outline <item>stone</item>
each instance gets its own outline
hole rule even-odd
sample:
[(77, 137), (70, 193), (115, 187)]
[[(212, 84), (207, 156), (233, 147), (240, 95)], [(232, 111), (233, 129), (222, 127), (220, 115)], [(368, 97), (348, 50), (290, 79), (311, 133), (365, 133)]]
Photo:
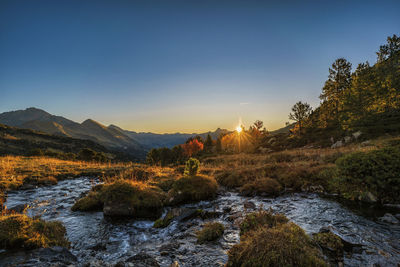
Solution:
[(333, 148), (339, 148), (343, 146), (343, 142), (340, 140), (336, 142), (330, 147)]
[(15, 206), (14, 206), (8, 209), (9, 211), (13, 211), (17, 213), (23, 213), (25, 209), (29, 207), (29, 205), (25, 204), (20, 204)]
[(4, 253), (0, 253), (0, 266), (71, 266), (75, 266), (77, 263), (77, 259), (68, 249), (61, 247), (52, 247), (50, 248), (43, 248), (27, 251), (11, 251)]
[(254, 202), (250, 201), (248, 201), (246, 200), (243, 204), (244, 208), (247, 209), (254, 209), (256, 208), (256, 204)]
[(126, 260), (127, 263), (131, 263), (136, 267), (160, 267), (160, 266), (155, 258), (145, 253), (141, 252), (131, 257)]
[(351, 142), (352, 138), (350, 136), (346, 136), (345, 138), (344, 136), (344, 141), (346, 144)]
[(362, 132), (360, 131), (358, 131), (352, 134), (352, 136), (357, 140), (362, 134)]
[(127, 203), (121, 202), (117, 202), (109, 201), (105, 203), (104, 202), (103, 212), (105, 216), (116, 216), (116, 217), (120, 216), (129, 217), (133, 217), (135, 214), (135, 212), (133, 208)]
[(387, 213), (382, 217), (378, 219), (382, 222), (393, 224), (398, 224), (400, 223), (399, 221), (396, 217), (389, 213)]

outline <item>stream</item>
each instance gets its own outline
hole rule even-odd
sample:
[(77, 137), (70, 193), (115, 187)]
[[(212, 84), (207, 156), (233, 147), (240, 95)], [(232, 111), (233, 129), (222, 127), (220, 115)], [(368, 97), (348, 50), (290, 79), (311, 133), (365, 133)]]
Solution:
[[(76, 199), (89, 190), (98, 181), (85, 177), (75, 179), (60, 181), (57, 185), (21, 191), (9, 191), (6, 205), (10, 208), (22, 204), (29, 204), (28, 216), (39, 215), (46, 220), (59, 220), (66, 226), (68, 239), (71, 243), (70, 252), (77, 257), (77, 266), (84, 266), (88, 263), (98, 262), (102, 266), (112, 266), (118, 262), (140, 253), (145, 253), (155, 259), (160, 266), (168, 266), (176, 260), (181, 266), (223, 266), (227, 261), (228, 257), (226, 253), (230, 247), (239, 242), (239, 229), (234, 222), (235, 217), (244, 212), (243, 203), (250, 201), (255, 204), (256, 208), (272, 209), (277, 212), (282, 213), (305, 230), (309, 234), (317, 232), (323, 227), (331, 227), (339, 236), (353, 244), (359, 244), (360, 248), (357, 252), (345, 253), (344, 266), (373, 266), (377, 263), (381, 266), (397, 266), (400, 261), (400, 225), (394, 225), (379, 221), (376, 217), (363, 215), (361, 211), (354, 210), (334, 200), (323, 198), (315, 194), (296, 193), (272, 199), (260, 197), (251, 198), (241, 196), (233, 192), (223, 192), (214, 200), (185, 205), (180, 207), (187, 208), (193, 208), (216, 212), (217, 216), (211, 219), (203, 220), (199, 218), (195, 218), (185, 221), (174, 221), (167, 227), (163, 229), (154, 229), (152, 221), (124, 220), (112, 221), (104, 217), (102, 212), (72, 212), (70, 209)], [(224, 224), (226, 229), (223, 237), (218, 241), (201, 245), (196, 243), (196, 232), (205, 221), (218, 221)], [(0, 258), (6, 259), (12, 257), (12, 252), (4, 251), (0, 253)], [(36, 262), (33, 266), (41, 266), (40, 262)], [(247, 211), (253, 211), (254, 206)]]

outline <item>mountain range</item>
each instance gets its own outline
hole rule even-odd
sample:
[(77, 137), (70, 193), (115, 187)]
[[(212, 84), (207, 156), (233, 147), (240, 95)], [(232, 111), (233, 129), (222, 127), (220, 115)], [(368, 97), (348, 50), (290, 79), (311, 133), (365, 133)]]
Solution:
[(205, 138), (209, 133), (214, 140), (221, 134), (229, 131), (217, 128), (217, 131), (198, 134), (188, 134), (181, 133), (167, 134), (145, 133), (125, 130), (115, 125), (106, 126), (89, 118), (82, 123), (78, 123), (60, 116), (53, 115), (43, 110), (33, 107), (23, 110), (5, 112), (0, 114), (0, 123), (10, 126), (26, 129), (34, 130), (54, 135), (69, 137), (93, 141), (102, 145), (112, 150), (122, 151), (140, 158), (143, 158), (148, 150), (152, 148), (167, 147), (172, 147), (178, 144), (182, 144), (189, 138), (193, 136), (199, 135)]

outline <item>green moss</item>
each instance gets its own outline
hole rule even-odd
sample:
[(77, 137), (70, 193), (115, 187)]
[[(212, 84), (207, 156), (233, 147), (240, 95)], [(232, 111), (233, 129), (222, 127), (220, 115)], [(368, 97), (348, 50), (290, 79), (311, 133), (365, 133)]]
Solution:
[(272, 228), (264, 227), (257, 228), (256, 230), (247, 232), (245, 235), (241, 236), (241, 242), (230, 249), (228, 253), (229, 258), (226, 267), (242, 266), (253, 267), (276, 266), (298, 266), (302, 267), (315, 266), (328, 266), (323, 260), (319, 250), (314, 246), (309, 238), (306, 234), (300, 227), (293, 223), (285, 223)]
[(213, 241), (221, 237), (222, 236), (224, 232), (224, 228), (223, 224), (217, 222), (213, 222), (211, 223), (206, 223), (203, 228), (199, 231), (197, 233), (197, 239), (199, 244), (209, 241)]
[(103, 208), (104, 203), (98, 190), (94, 191), (93, 190), (86, 196), (80, 199), (75, 202), (71, 209), (73, 211), (101, 211)]
[(240, 226), (240, 235), (242, 235), (250, 231), (256, 230), (256, 229), (265, 227), (269, 228), (286, 223), (289, 221), (283, 214), (273, 214), (272, 210), (264, 211), (265, 210), (260, 210), (260, 211), (247, 214)]
[(11, 249), (21, 248), (30, 249), (45, 247), (58, 246), (68, 247), (69, 243), (65, 237), (66, 232), (65, 228), (61, 223), (56, 221), (48, 222), (38, 219), (34, 219), (30, 218), (24, 214), (14, 214), (12, 215), (5, 215), (0, 217), (0, 248)]
[(164, 228), (168, 226), (172, 221), (174, 218), (174, 216), (172, 212), (168, 212), (164, 218), (160, 218), (155, 221), (153, 227), (156, 228)]
[(343, 255), (343, 245), (342, 241), (339, 237), (334, 234), (330, 232), (325, 232), (327, 233), (319, 233), (313, 234), (313, 240), (325, 251), (330, 254), (334, 254), (332, 256), (338, 257), (342, 257)]
[(213, 178), (205, 176), (185, 176), (175, 181), (172, 188), (168, 193), (168, 202), (173, 205), (191, 202), (211, 199), (215, 197), (217, 192), (218, 186), (216, 182)]

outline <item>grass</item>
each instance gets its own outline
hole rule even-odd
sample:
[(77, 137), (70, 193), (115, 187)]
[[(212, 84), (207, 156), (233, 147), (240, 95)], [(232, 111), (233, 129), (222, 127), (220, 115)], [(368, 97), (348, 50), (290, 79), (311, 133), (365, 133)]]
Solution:
[(330, 232), (319, 233), (313, 234), (313, 238), (312, 236), (313, 241), (317, 243), (325, 252), (327, 254), (334, 257), (334, 258), (338, 258), (343, 257), (343, 250), (344, 246), (341, 239), (337, 236), (334, 234)]
[(195, 176), (184, 176), (176, 180), (172, 186), (172, 189), (168, 193), (168, 203), (172, 205), (183, 204), (185, 203), (211, 199), (215, 197), (218, 189), (218, 185), (214, 178), (209, 177), (201, 175)]
[(343, 147), (335, 149), (325, 148), (301, 148), (269, 153), (270, 154), (244, 154), (220, 155), (204, 158), (201, 172), (205, 172), (214, 177), (220, 185), (233, 189), (239, 190), (241, 194), (249, 196), (254, 195), (269, 196), (273, 197), (278, 195), (283, 192), (302, 191), (323, 191), (335, 194), (338, 189), (338, 184), (332, 179), (335, 174), (332, 170), (335, 166), (337, 159), (345, 155), (355, 152), (365, 152), (372, 151), (385, 146), (395, 139), (385, 138), (371, 141), (368, 146), (363, 146), (359, 144), (353, 144)]
[(2, 215), (0, 218), (0, 249), (30, 249), (46, 247), (59, 246), (68, 247), (69, 243), (65, 237), (66, 231), (64, 227), (60, 222), (54, 221), (47, 222), (37, 218), (31, 218), (24, 214), (13, 214), (9, 215)]
[(272, 210), (264, 211), (266, 210), (260, 210), (260, 211), (247, 214), (243, 221), (240, 225), (240, 235), (244, 235), (246, 233), (250, 231), (253, 231), (259, 228), (266, 227), (271, 228), (288, 222), (288, 220), (285, 215), (279, 214), (274, 214)]
[(284, 215), (278, 214), (273, 214), (271, 210), (267, 211), (261, 210), (257, 212), (248, 214), (240, 225), (241, 232), (240, 243), (233, 246), (228, 253), (228, 258), (227, 267), (246, 266), (250, 267), (279, 266), (327, 266), (322, 257), (321, 252), (313, 242), (301, 228), (295, 224), (290, 222)]
[(212, 241), (216, 240), (222, 236), (224, 232), (224, 228), (223, 224), (216, 222), (209, 222), (211, 223), (206, 223), (201, 230), (196, 233), (198, 243), (202, 244), (203, 243)]

